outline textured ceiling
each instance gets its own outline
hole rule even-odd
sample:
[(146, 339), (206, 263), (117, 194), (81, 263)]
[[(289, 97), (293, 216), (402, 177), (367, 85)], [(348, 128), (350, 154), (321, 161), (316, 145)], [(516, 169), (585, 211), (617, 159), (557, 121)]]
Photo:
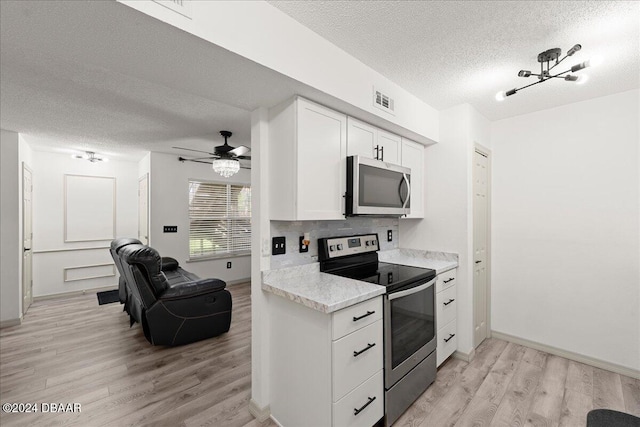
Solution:
[(174, 145), (203, 150), (211, 150), (223, 141), (219, 130), (232, 130), (231, 145), (250, 145), (250, 111), (260, 106), (273, 105), (301, 91), (290, 79), (116, 2), (32, 2), (3, 0), (0, 5), (0, 127), (27, 135), (26, 140), (35, 148), (65, 152), (90, 150), (115, 157), (138, 159), (147, 151), (189, 154), (171, 149)]
[[(495, 120), (640, 87), (640, 3), (618, 1), (305, 1), (269, 1), (276, 7), (437, 109), (442, 109), (468, 102), (491, 120)], [(539, 72), (538, 53), (557, 46), (565, 52), (576, 43), (582, 44), (583, 49), (558, 67), (559, 71), (597, 55), (605, 60), (600, 67), (583, 70), (591, 79), (581, 86), (558, 79), (522, 91), (500, 103), (495, 101), (495, 93), (534, 82), (533, 77), (526, 79), (517, 77), (518, 70), (524, 69)]]

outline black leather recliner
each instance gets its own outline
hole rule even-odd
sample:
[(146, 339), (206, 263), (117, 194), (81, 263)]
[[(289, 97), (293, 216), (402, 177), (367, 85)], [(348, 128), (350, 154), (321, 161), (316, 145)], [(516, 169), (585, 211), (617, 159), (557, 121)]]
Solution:
[(216, 336), (228, 331), (230, 327), (232, 304), (231, 294), (225, 289), (227, 283), (218, 279), (199, 279), (194, 274), (184, 271), (175, 263), (175, 268), (163, 273), (162, 266), (162, 259), (155, 249), (139, 244), (130, 244), (120, 248), (118, 252), (129, 292), (128, 301), (129, 313), (132, 319), (142, 324), (145, 336), (153, 345), (181, 345)]
[(140, 240), (133, 238), (119, 238), (112, 241), (110, 247), (110, 252), (119, 274), (119, 278), (118, 291), (120, 303), (125, 305), (125, 311), (128, 311), (127, 300), (128, 292), (123, 267), (118, 252), (122, 247), (132, 244), (141, 244)]

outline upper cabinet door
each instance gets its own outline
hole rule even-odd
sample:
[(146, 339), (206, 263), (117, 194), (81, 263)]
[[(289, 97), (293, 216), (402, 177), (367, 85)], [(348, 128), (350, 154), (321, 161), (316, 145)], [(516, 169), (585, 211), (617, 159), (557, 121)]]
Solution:
[(425, 188), (424, 181), (424, 165), (425, 147), (415, 142), (402, 138), (402, 166), (409, 167), (411, 171), (410, 181), (411, 185), (411, 213), (405, 218), (424, 218), (424, 205), (425, 201), (424, 192)]
[(381, 160), (385, 162), (396, 164), (401, 164), (401, 137), (382, 130), (378, 130), (378, 136), (377, 140), (378, 150), (378, 160)]
[(359, 121), (351, 117), (348, 117), (347, 122), (347, 136), (348, 140), (347, 147), (347, 156), (356, 155), (374, 159), (376, 158), (376, 152), (374, 149), (376, 145), (377, 135), (378, 129), (365, 123)]
[(344, 219), (344, 211), (343, 207), (346, 182), (347, 126), (347, 116), (311, 102), (299, 97), (297, 104), (297, 220), (325, 220)]

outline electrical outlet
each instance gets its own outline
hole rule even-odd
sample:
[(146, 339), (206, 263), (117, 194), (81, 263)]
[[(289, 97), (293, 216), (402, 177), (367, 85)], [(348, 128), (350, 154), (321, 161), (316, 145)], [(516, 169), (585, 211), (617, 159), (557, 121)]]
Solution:
[(163, 228), (163, 232), (166, 233), (177, 233), (177, 226), (164, 226)]
[(276, 255), (285, 254), (286, 252), (286, 238), (283, 236), (279, 237), (273, 237), (272, 240), (272, 255)]
[(227, 262), (227, 269), (231, 269), (232, 267), (232, 262)]
[(387, 241), (390, 242), (393, 240), (393, 234), (392, 230), (387, 230)]
[(299, 252), (301, 253), (305, 253), (309, 251), (309, 246), (304, 244), (303, 242), (304, 238), (304, 236), (300, 236), (299, 239)]

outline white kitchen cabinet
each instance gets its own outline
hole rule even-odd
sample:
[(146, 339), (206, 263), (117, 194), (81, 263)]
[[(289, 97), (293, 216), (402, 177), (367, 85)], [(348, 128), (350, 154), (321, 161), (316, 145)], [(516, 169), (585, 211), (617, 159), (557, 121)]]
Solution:
[(335, 220), (344, 219), (344, 197), (346, 181), (347, 116), (297, 96), (294, 100), (270, 110), (269, 131), (270, 219), (294, 221), (301, 220)]
[(411, 191), (410, 214), (405, 218), (424, 218), (424, 193), (425, 189), (424, 182), (424, 161), (425, 147), (420, 144), (404, 138), (402, 138), (401, 151), (401, 156), (402, 160), (401, 165), (411, 169)]
[(369, 427), (375, 424), (384, 414), (383, 348), (382, 301), (380, 296), (333, 313), (327, 314), (275, 295), (269, 295), (270, 315), (270, 367), (271, 387), (270, 406), (272, 415), (282, 427), (307, 425)]
[(401, 144), (401, 137), (385, 131), (376, 127), (360, 121), (348, 116), (347, 125), (347, 155), (357, 155), (390, 163), (396, 164), (400, 164)]
[(456, 330), (457, 304), (456, 269), (439, 274), (436, 280), (436, 306), (437, 336), (437, 365), (439, 366), (450, 356), (454, 353), (457, 348), (457, 334)]

